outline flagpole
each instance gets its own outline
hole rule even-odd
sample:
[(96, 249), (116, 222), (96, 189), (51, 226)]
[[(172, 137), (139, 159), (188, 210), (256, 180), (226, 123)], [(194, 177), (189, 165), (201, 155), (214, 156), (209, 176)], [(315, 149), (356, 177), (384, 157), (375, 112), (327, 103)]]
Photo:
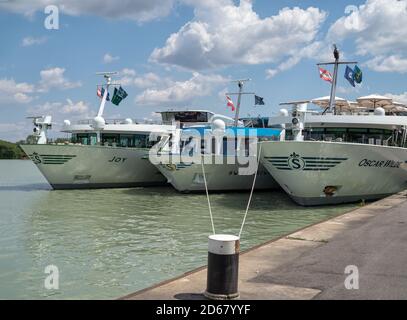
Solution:
[(323, 111), (323, 115), (325, 112), (329, 110), (330, 112), (335, 111), (335, 99), (336, 95), (337, 77), (339, 66), (339, 65), (344, 64), (356, 64), (358, 63), (354, 61), (350, 61), (346, 62), (346, 61), (341, 62), (339, 61), (340, 55), (336, 45), (334, 43), (334, 49), (333, 53), (335, 60), (334, 62), (323, 63), (319, 63), (317, 64), (318, 66), (325, 65), (334, 65), (334, 70), (331, 87), (330, 98), (329, 104), (327, 108)]
[[(98, 117), (102, 117), (103, 115), (105, 105), (107, 97), (109, 87), (111, 84), (111, 75), (114, 75), (118, 73), (116, 72), (98, 72), (97, 75), (103, 75), (106, 80), (106, 89), (103, 96), (102, 100), (100, 104), (99, 110), (97, 115)], [(103, 85), (102, 86), (103, 88)]]
[(235, 127), (237, 127), (238, 123), (239, 113), (241, 101), (241, 97), (243, 89), (243, 82), (241, 81), (239, 81), (238, 84), (239, 89), (237, 103), (235, 117)]
[(226, 93), (226, 95), (238, 95), (234, 122), (234, 126), (238, 127), (239, 114), (241, 102), (241, 96), (244, 94), (255, 94), (251, 92), (243, 92), (244, 81), (245, 82), (252, 80), (250, 79), (238, 79), (240, 80), (235, 80), (231, 82), (237, 82), (238, 84), (239, 89), (238, 93)]
[(336, 87), (337, 83), (338, 66), (339, 58), (339, 52), (335, 44), (334, 47), (334, 52), (333, 52), (335, 60), (334, 67), (334, 71), (332, 83), (331, 88), (330, 98), (329, 107), (329, 111), (331, 112), (334, 110), (335, 106)]
[[(102, 117), (103, 114), (106, 101), (109, 87), (110, 86), (111, 78), (109, 77), (106, 84), (106, 90), (104, 92), (97, 116), (100, 117)], [(103, 88), (103, 85), (102, 86)]]

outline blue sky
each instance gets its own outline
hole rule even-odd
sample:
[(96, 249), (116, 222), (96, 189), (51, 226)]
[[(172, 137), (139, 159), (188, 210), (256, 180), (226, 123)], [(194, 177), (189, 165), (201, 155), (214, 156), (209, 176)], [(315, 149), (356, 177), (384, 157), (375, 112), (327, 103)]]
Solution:
[(329, 95), (329, 84), (319, 78), (316, 63), (331, 58), (331, 45), (335, 41), (346, 59), (357, 60), (363, 72), (363, 84), (354, 89), (343, 78), (344, 68), (340, 69), (337, 95), (349, 99), (373, 93), (387, 94), (402, 102), (407, 102), (407, 0), (318, 1), (222, 0), (148, 0), (120, 1), (98, 0), (70, 1), (56, 0), (52, 2), (59, 8), (59, 30), (49, 30), (44, 27), (46, 0), (8, 1), (0, 0), (0, 36), (2, 40), (0, 51), (0, 139), (15, 141), (25, 138), (31, 131), (30, 121), (25, 117), (34, 115), (51, 114), (56, 122), (92, 117), (97, 111), (100, 99), (96, 96), (96, 85), (102, 81), (94, 72), (101, 71), (119, 71), (117, 78), (129, 95), (119, 106), (107, 105), (104, 118), (154, 118), (154, 111), (172, 108), (198, 107), (233, 116), (226, 106), (225, 91), (236, 91), (230, 80), (238, 78), (252, 78), (245, 88), (265, 98), (266, 106), (253, 107), (253, 97), (247, 96), (243, 99), (241, 115), (271, 115), (278, 111), (280, 102)]

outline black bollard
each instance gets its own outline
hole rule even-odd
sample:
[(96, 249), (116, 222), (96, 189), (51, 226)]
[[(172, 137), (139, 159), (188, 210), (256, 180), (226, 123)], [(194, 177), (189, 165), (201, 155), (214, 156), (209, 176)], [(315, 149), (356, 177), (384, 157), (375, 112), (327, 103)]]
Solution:
[(240, 242), (239, 237), (231, 235), (210, 235), (208, 243), (208, 257), (207, 280), (207, 288), (204, 294), (207, 298), (215, 300), (221, 300), (234, 299), (239, 297), (238, 286), (238, 274), (239, 260)]

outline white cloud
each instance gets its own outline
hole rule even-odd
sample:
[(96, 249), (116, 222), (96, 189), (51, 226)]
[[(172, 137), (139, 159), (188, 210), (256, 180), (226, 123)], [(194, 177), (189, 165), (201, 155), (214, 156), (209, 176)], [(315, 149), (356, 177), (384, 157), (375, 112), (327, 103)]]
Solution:
[(33, 99), (34, 98), (24, 93), (19, 92), (15, 94), (14, 95), (14, 99), (19, 103), (28, 103), (32, 101)]
[(61, 12), (72, 16), (87, 15), (91, 15), (114, 19), (123, 18), (142, 22), (151, 20), (166, 16), (172, 11), (175, 0), (123, 0), (119, 2), (108, 0), (72, 0), (68, 1), (64, 0), (31, 0), (29, 1), (9, 1), (0, 3), (0, 9), (4, 9), (13, 12), (23, 14), (27, 16), (31, 16), (38, 11), (43, 12), (45, 7), (50, 4), (58, 6)]
[(307, 58), (311, 58), (323, 60), (328, 60), (332, 57), (327, 58), (327, 53), (330, 53), (329, 47), (322, 42), (317, 41), (303, 48), (298, 50), (297, 52), (280, 63), (277, 67), (268, 69), (266, 71), (266, 78), (270, 79), (279, 73), (290, 69), (299, 63), (302, 59)]
[(118, 56), (112, 56), (111, 54), (107, 53), (103, 56), (103, 62), (107, 64), (110, 63), (111, 63), (120, 59), (120, 57)]
[(133, 69), (128, 68), (124, 68), (119, 74), (122, 76), (133, 76), (133, 78), (136, 74), (136, 71)]
[(358, 10), (349, 15), (340, 18), (331, 26), (328, 32), (328, 38), (336, 41), (350, 39), (354, 41), (357, 54), (365, 56), (369, 59), (366, 65), (373, 70), (383, 72), (398, 72), (402, 73), (407, 72), (407, 27), (407, 0), (367, 0), (366, 3), (358, 7)]
[(67, 98), (65, 106), (64, 104), (62, 108), (62, 113), (67, 114), (75, 113), (78, 114), (83, 114), (88, 113), (89, 109), (89, 105), (83, 101), (79, 101), (76, 103), (75, 103), (70, 99), (68, 99)]
[(20, 83), (16, 83), (14, 79), (2, 78), (4, 79), (0, 79), (0, 104), (7, 104), (15, 102), (20, 103), (27, 103), (31, 102), (34, 98), (32, 95), (35, 89), (34, 85), (24, 82)]
[(378, 56), (370, 60), (365, 63), (369, 68), (375, 71), (382, 72), (390, 72), (407, 73), (407, 56), (405, 57), (400, 56), (402, 55), (392, 55), (390, 56)]
[(34, 94), (47, 92), (52, 88), (65, 89), (69, 89), (81, 86), (81, 82), (72, 82), (65, 78), (64, 73), (66, 69), (57, 67), (40, 71), (40, 81), (36, 84), (32, 84), (25, 82), (18, 83), (12, 78), (10, 79), (6, 78), (0, 79), (0, 105), (9, 105), (12, 103), (27, 104), (39, 97)]
[(90, 111), (90, 107), (89, 104), (83, 101), (74, 102), (69, 98), (64, 102), (46, 102), (40, 105), (33, 106), (28, 109), (28, 113), (33, 115), (44, 114), (51, 114), (55, 118), (59, 119), (61, 116), (69, 114), (70, 115), (82, 115), (80, 116), (88, 115)]
[(27, 127), (26, 123), (22, 121), (15, 123), (0, 123), (0, 139), (3, 140), (14, 142), (25, 139), (32, 131), (31, 127)]
[(185, 81), (176, 81), (168, 87), (161, 89), (146, 89), (135, 98), (135, 102), (138, 104), (151, 105), (158, 105), (172, 103), (188, 102), (197, 97), (207, 96), (211, 94), (215, 88), (226, 83), (227, 79), (219, 75), (203, 75), (199, 73), (194, 73), (192, 77)]
[(269, 79), (273, 78), (274, 76), (278, 74), (280, 70), (276, 69), (267, 69), (266, 72), (266, 78)]
[(239, 64), (279, 63), (288, 58), (294, 58), (299, 50), (310, 45), (315, 41), (319, 28), (326, 17), (326, 13), (316, 8), (311, 7), (305, 10), (298, 8), (284, 8), (276, 15), (262, 19), (253, 10), (251, 2), (247, 0), (241, 0), (239, 6), (235, 6), (232, 0), (225, 0), (221, 1), (204, 1), (197, 3), (191, 0), (186, 3), (195, 4), (194, 19), (183, 26), (178, 32), (171, 35), (167, 40), (163, 48), (155, 48), (150, 57), (150, 61), (171, 65), (175, 65), (194, 70)]
[(407, 104), (407, 90), (406, 92), (399, 94), (394, 94), (388, 93), (384, 95), (388, 97), (389, 97), (393, 99), (393, 101), (405, 104), (406, 106)]
[(228, 88), (226, 87), (224, 88), (218, 92), (218, 97), (219, 101), (225, 101), (226, 97), (226, 93), (228, 92)]
[(38, 37), (40, 38), (30, 37), (31, 36), (23, 38), (21, 45), (25, 47), (35, 45), (39, 45), (44, 43), (48, 40), (47, 39), (46, 37)]
[(50, 88), (67, 89), (71, 89), (76, 87), (80, 87), (82, 85), (80, 81), (75, 82), (71, 82), (64, 77), (65, 70), (64, 68), (57, 67), (43, 70), (40, 73), (41, 81), (40, 79), (38, 91), (41, 92), (47, 92)]
[(362, 84), (354, 87), (350, 86), (338, 86), (336, 89), (336, 93), (339, 94), (348, 95), (353, 94), (357, 94), (359, 93), (361, 88), (362, 88)]
[(161, 82), (161, 78), (157, 75), (153, 73), (149, 72), (139, 77), (135, 77), (134, 80), (134, 85), (139, 88), (145, 88), (152, 87)]
[(24, 128), (24, 123), (20, 123), (22, 122), (18, 123), (0, 123), (0, 133), (11, 131), (18, 131)]
[(122, 76), (117, 81), (122, 85), (129, 86), (133, 86), (140, 89), (151, 88), (155, 88), (172, 85), (173, 81), (168, 78), (162, 77), (154, 73), (150, 72), (143, 74), (139, 74), (133, 69), (126, 68), (119, 72), (119, 76)]

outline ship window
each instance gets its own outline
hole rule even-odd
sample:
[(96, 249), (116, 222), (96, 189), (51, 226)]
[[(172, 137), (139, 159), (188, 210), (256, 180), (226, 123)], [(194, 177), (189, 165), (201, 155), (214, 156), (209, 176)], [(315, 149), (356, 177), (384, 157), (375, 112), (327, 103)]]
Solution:
[(350, 128), (347, 130), (351, 133), (368, 133), (368, 129), (362, 128)]
[(310, 128), (309, 131), (312, 132), (324, 132), (325, 130), (325, 128)]
[(127, 135), (121, 134), (120, 137), (120, 146), (123, 147), (132, 147), (134, 146), (134, 142), (133, 135)]
[(381, 129), (369, 129), (369, 133), (383, 134), (383, 130)]
[(141, 148), (145, 148), (147, 145), (147, 135), (143, 134), (135, 134), (134, 137), (134, 147)]
[(193, 111), (183, 111), (179, 112), (164, 112), (162, 113), (162, 117), (165, 122), (174, 121), (172, 120), (178, 121), (182, 123), (204, 122), (208, 122), (208, 116), (207, 112)]
[(101, 139), (102, 145), (106, 145), (110, 146), (117, 145), (117, 144), (119, 140), (119, 135), (117, 134), (112, 134), (108, 133), (110, 134), (102, 134), (102, 138)]
[(89, 133), (90, 144), (92, 145), (96, 145), (97, 143), (97, 134), (95, 133), (91, 133), (90, 135)]
[(72, 141), (73, 143), (77, 143), (85, 145), (89, 145), (92, 144), (93, 140), (93, 136), (96, 141), (96, 135), (94, 134), (82, 133), (72, 134)]
[(346, 133), (347, 129), (346, 131), (346, 128), (327, 128), (326, 131), (327, 134), (338, 133)]

